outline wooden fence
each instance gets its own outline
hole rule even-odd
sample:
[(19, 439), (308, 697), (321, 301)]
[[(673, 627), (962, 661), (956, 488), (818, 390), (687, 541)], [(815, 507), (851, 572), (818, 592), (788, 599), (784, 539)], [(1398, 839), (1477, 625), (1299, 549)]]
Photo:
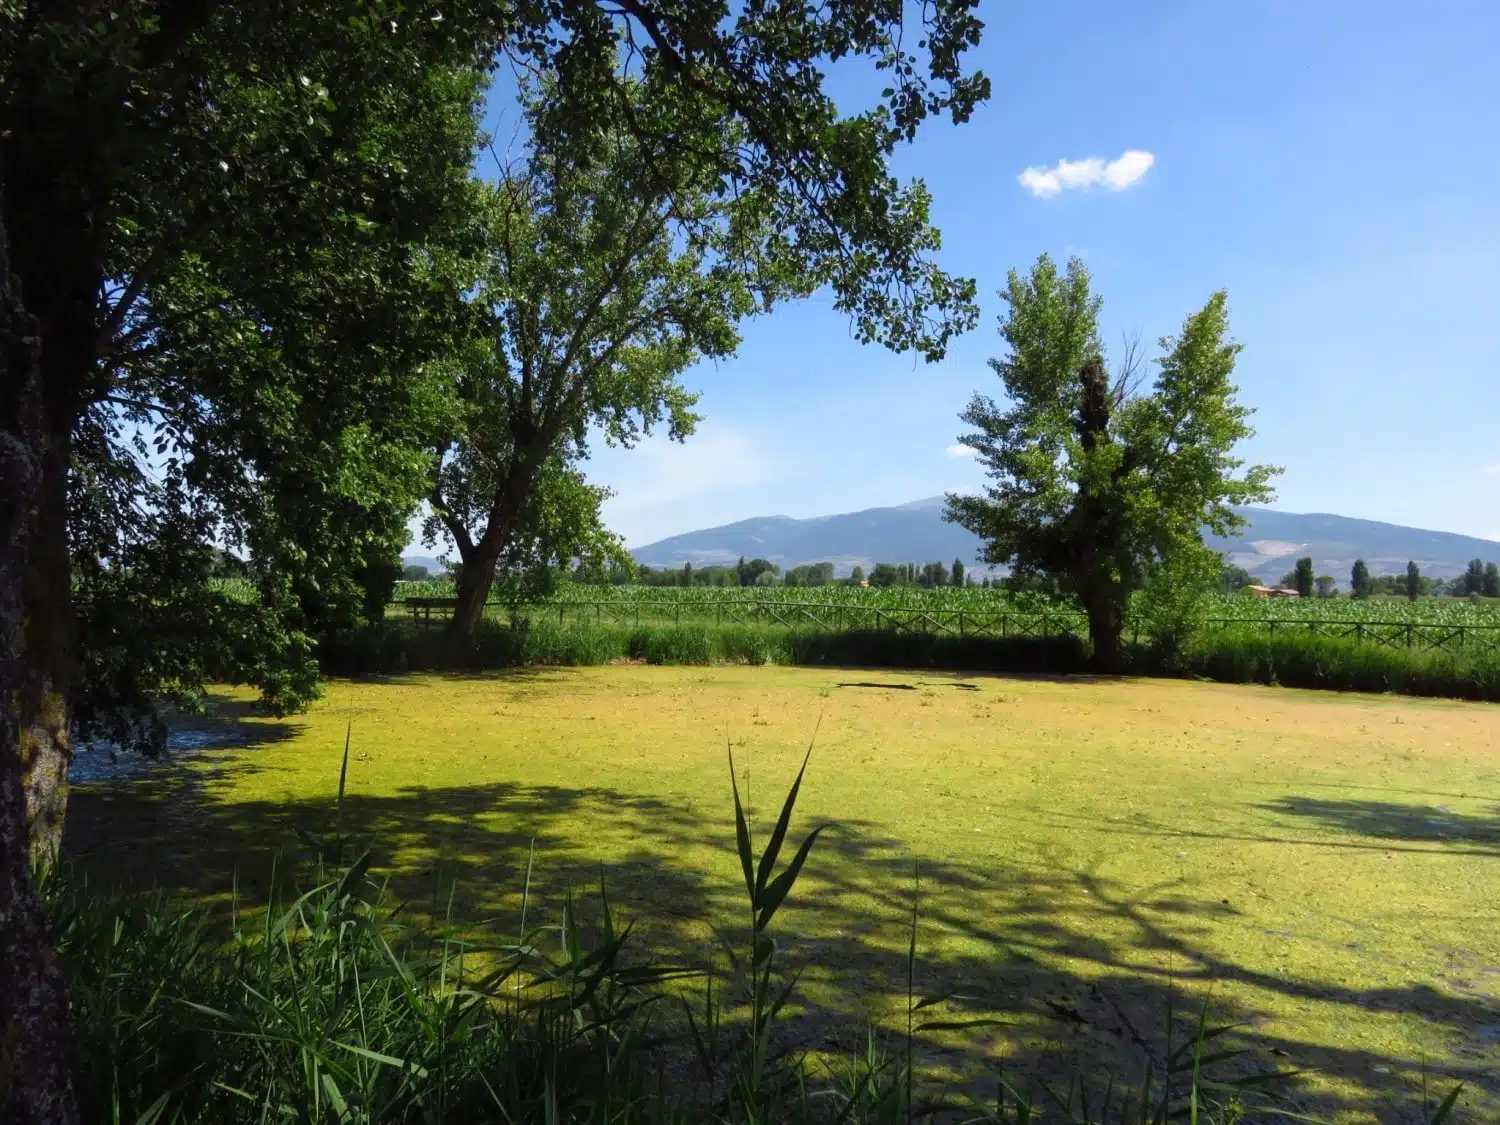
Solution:
[[(887, 631), (966, 637), (1026, 637), (1087, 636), (1087, 617), (1079, 611), (1025, 611), (974, 609), (901, 608), (803, 602), (737, 600), (638, 602), (606, 601), (560, 601), (525, 608), (520, 615), (536, 620), (556, 621), (559, 626), (590, 623), (601, 625), (636, 626), (669, 624), (762, 625), (822, 632)], [(1454, 651), (1477, 648), (1500, 651), (1500, 624), (1454, 624), (1268, 617), (1259, 619), (1208, 618), (1206, 629), (1269, 632), (1299, 631), (1421, 651)], [(452, 615), (453, 599), (411, 598), (405, 601), (412, 618), (429, 621)], [(1138, 642), (1142, 623), (1127, 618), (1126, 634)], [(493, 617), (508, 613), (503, 607), (491, 604), (486, 609)]]

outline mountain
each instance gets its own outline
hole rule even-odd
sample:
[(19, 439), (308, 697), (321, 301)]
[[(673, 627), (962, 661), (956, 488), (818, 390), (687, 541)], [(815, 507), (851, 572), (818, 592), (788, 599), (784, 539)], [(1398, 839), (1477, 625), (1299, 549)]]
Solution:
[[(943, 498), (936, 497), (907, 504), (806, 519), (778, 516), (760, 517), (671, 537), (633, 550), (636, 561), (655, 567), (703, 566), (734, 563), (739, 557), (762, 557), (783, 567), (830, 560), (842, 576), (858, 565), (868, 571), (875, 562), (961, 561), (981, 574), (987, 569), (975, 563), (980, 543), (970, 532), (942, 520)], [(1404, 573), (1408, 560), (1416, 560), (1426, 576), (1447, 578), (1462, 572), (1471, 558), (1500, 562), (1500, 542), (1328, 514), (1299, 514), (1250, 507), (1241, 511), (1250, 524), (1231, 538), (1208, 537), (1209, 545), (1225, 553), (1229, 561), (1272, 583), (1280, 579), (1302, 555), (1312, 556), (1317, 574), (1330, 574), (1346, 586), (1353, 561), (1364, 558), (1373, 574)]]
[(963, 560), (967, 568), (978, 554), (979, 542), (969, 531), (942, 520), (943, 497), (937, 497), (902, 505), (799, 520), (784, 516), (758, 517), (719, 527), (674, 536), (632, 551), (636, 561), (653, 566), (678, 566), (690, 561), (695, 567), (735, 563), (740, 557), (766, 559), (785, 568), (811, 562), (832, 561), (838, 575), (847, 575), (856, 564), (868, 571), (875, 562), (918, 562)]
[(1241, 512), (1251, 523), (1233, 538), (1205, 537), (1210, 546), (1225, 552), (1228, 561), (1264, 578), (1276, 581), (1292, 568), (1298, 556), (1312, 556), (1317, 574), (1331, 574), (1346, 586), (1353, 561), (1363, 557), (1373, 575), (1404, 573), (1409, 560), (1415, 560), (1427, 577), (1450, 578), (1462, 572), (1473, 557), (1500, 563), (1500, 542), (1456, 534), (1321, 513), (1301, 514), (1246, 508)]
[(416, 555), (405, 555), (402, 559), (403, 566), (421, 566), (426, 568), (432, 576), (442, 575), (446, 569), (440, 561), (432, 557)]

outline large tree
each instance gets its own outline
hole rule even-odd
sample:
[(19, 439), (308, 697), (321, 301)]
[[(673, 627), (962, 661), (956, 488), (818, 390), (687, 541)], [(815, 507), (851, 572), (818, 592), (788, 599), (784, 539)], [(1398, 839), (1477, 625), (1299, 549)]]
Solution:
[[(1, 793), (22, 801), (19, 816), (0, 815), (0, 854), (13, 874), (0, 915), (0, 986), (7, 1015), (5, 1121), (66, 1121), (73, 1115), (55, 1048), (62, 1021), (24, 873), (32, 834), (55, 846), (81, 668), (104, 673), (88, 705), (100, 715), (224, 671), (262, 682), (287, 706), (309, 691), (308, 628), (343, 619), (389, 578), (398, 511), (429, 465), (415, 433), (430, 433), (425, 360), (446, 333), (473, 121), (452, 109), (473, 97), (478, 67), (502, 53), (520, 68), (554, 74), (559, 92), (548, 127), (560, 146), (589, 143), (599, 124), (691, 150), (707, 135), (737, 138), (708, 150), (723, 198), (756, 196), (791, 249), (825, 282), (862, 337), (936, 353), (965, 320), (971, 291), (931, 266), (925, 192), (893, 180), (885, 161), (933, 113), (964, 121), (989, 88), (960, 62), (981, 31), (970, 0), (940, 0), (923, 8), (919, 37), (899, 9), (868, 2), (800, 9), (622, 2), (547, 5), (273, 0), (17, 0), (0, 6), (0, 229), (9, 233), (10, 260), (0, 279), (6, 375), (0, 392), (0, 516), (6, 554), (0, 568)], [(261, 603), (247, 621), (207, 597), (171, 598), (152, 630), (120, 632), (133, 615), (163, 609), (151, 566), (184, 550), (194, 582), (210, 536), (243, 542), (260, 561)], [(846, 117), (823, 88), (828, 62), (863, 58), (888, 75), (882, 102)], [(150, 496), (146, 512), (116, 549), (129, 566), (78, 549), (128, 505), (134, 488)], [(642, 117), (625, 91), (634, 83), (684, 92), (678, 110)], [(95, 658), (109, 638), (173, 640), (164, 664), (156, 642), (134, 647), (135, 669)], [(149, 472), (122, 455), (139, 434), (149, 445)]]
[(1309, 598), (1314, 596), (1315, 588), (1315, 572), (1312, 557), (1302, 557), (1296, 561), (1294, 569), (1291, 573), (1293, 587), (1301, 598)]
[(1351, 569), (1351, 597), (1359, 599), (1368, 598), (1371, 592), (1371, 577), (1367, 565), (1363, 559), (1357, 559)]
[(1143, 377), (1129, 355), (1115, 379), (1109, 376), (1097, 326), (1101, 301), (1091, 293), (1088, 271), (1074, 258), (1062, 274), (1045, 254), (1026, 276), (1011, 270), (999, 329), (1009, 351), (990, 363), (1004, 386), (1005, 403), (977, 393), (961, 417), (972, 430), (959, 439), (977, 451), (991, 482), (982, 496), (949, 495), (946, 516), (983, 539), (985, 563), (1009, 566), (1011, 585), (1044, 576), (1080, 603), (1088, 617), (1095, 667), (1118, 670), (1126, 605), (1157, 567), (1171, 566), (1175, 574), (1203, 572), (1203, 528), (1224, 536), (1244, 523), (1232, 506), (1267, 500), (1274, 468), (1245, 465), (1233, 456), (1234, 447), (1253, 433), (1231, 377), (1240, 346), (1228, 340), (1227, 297), (1221, 291), (1187, 319), (1177, 337), (1163, 337), (1154, 386), (1142, 391)]
[(1474, 558), (1469, 562), (1465, 572), (1462, 577), (1462, 588), (1461, 593), (1467, 595), (1479, 595), (1483, 591), (1485, 564), (1481, 558)]
[[(522, 90), (526, 154), (507, 165), (490, 193), (485, 229), (488, 261), (473, 296), (486, 338), (455, 361), (455, 391), (462, 408), (439, 437), (431, 509), (456, 544), (463, 563), (452, 629), (461, 643), (473, 637), (496, 571), (536, 496), (536, 469), (552, 457), (571, 467), (586, 457), (591, 436), (627, 448), (660, 424), (674, 440), (687, 438), (698, 419), (679, 377), (697, 361), (729, 357), (739, 344), (738, 323), (836, 280), (844, 259), (788, 237), (785, 213), (763, 189), (724, 193), (722, 176), (752, 136), (747, 124), (723, 120), (714, 103), (679, 83), (629, 82), (621, 95), (630, 117), (587, 125), (568, 118), (556, 82), (528, 84)], [(940, 356), (949, 334), (973, 315), (965, 285), (928, 271), (922, 319), (887, 325), (887, 342)], [(937, 234), (926, 225), (926, 201), (919, 191), (891, 209), (903, 241), (924, 249), (937, 246)], [(674, 121), (669, 139), (642, 138), (630, 120)], [(560, 564), (577, 552), (572, 544), (556, 543)]]

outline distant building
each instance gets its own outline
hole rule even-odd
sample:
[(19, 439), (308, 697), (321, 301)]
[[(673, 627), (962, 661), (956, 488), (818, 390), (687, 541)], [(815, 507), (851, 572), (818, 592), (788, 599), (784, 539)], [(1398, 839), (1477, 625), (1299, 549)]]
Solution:
[(1298, 591), (1281, 587), (1272, 587), (1257, 585), (1252, 585), (1244, 588), (1249, 592), (1259, 597), (1273, 598), (1292, 597), (1298, 597)]

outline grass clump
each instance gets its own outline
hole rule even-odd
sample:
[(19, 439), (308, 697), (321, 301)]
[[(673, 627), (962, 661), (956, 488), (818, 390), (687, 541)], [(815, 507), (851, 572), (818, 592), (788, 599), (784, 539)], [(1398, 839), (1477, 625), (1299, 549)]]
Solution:
[(1458, 653), (1383, 645), (1372, 641), (1302, 632), (1269, 632), (1253, 629), (1231, 629), (1200, 635), (1186, 651), (1185, 668), (1191, 674), (1226, 683), (1251, 683), (1326, 690), (1373, 692), (1500, 702), (1500, 653), (1471, 648)]

